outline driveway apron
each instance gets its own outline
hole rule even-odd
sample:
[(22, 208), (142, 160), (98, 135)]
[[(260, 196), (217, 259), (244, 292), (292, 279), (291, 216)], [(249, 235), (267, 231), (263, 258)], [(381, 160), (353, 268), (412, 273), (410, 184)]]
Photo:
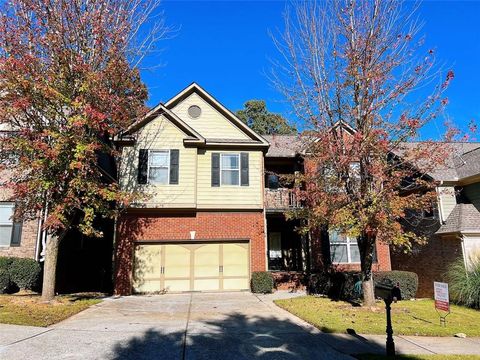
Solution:
[(352, 359), (340, 350), (332, 348), (317, 330), (299, 321), (291, 315), (275, 307), (271, 302), (246, 292), (231, 293), (193, 293), (109, 298), (87, 310), (49, 328), (26, 327), (0, 324), (0, 359), (176, 359), (229, 359)]

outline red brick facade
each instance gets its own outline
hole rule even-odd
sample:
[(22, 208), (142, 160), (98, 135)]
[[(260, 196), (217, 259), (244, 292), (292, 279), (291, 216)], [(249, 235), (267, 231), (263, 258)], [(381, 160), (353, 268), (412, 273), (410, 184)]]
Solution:
[[(266, 271), (266, 257), (264, 223), (264, 215), (262, 211), (256, 212), (197, 212), (173, 214), (169, 213), (132, 213), (124, 215), (119, 221), (117, 225), (116, 252), (115, 287), (115, 294), (127, 295), (131, 293), (131, 283), (133, 259), (133, 247), (136, 241), (182, 241), (189, 242), (209, 240), (213, 241), (232, 240), (250, 240), (250, 253), (251, 271)], [(196, 231), (195, 240), (190, 240), (190, 231)]]
[(419, 287), (417, 293), (417, 297), (433, 297), (433, 282), (446, 280), (444, 276), (450, 264), (458, 259), (463, 257), (461, 241), (457, 238), (453, 237), (432, 237), (425, 246), (416, 246), (411, 253), (406, 254), (401, 251), (392, 251), (392, 256), (391, 260), (393, 269), (398, 270), (402, 270), (415, 272), (419, 277)]
[[(390, 256), (390, 250), (389, 245), (379, 241), (377, 241), (376, 246), (376, 250), (377, 260), (372, 266), (373, 272), (384, 271), (390, 271), (392, 268)], [(320, 271), (324, 268), (322, 250), (324, 244), (322, 244), (322, 237), (318, 235), (314, 235), (312, 239), (311, 245), (312, 261), (312, 268), (313, 272)], [(360, 271), (360, 263), (353, 263), (351, 264), (337, 264), (336, 267), (339, 271)]]

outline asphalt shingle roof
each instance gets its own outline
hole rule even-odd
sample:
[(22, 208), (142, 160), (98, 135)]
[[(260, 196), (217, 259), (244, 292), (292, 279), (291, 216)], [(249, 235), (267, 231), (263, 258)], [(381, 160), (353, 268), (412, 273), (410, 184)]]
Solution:
[[(449, 142), (444, 144), (448, 148), (448, 159), (430, 174), (435, 179), (441, 181), (457, 181), (470, 176), (480, 174), (480, 142)], [(264, 135), (263, 137), (270, 143), (270, 147), (266, 155), (268, 157), (294, 157), (302, 153), (309, 139), (300, 135)], [(422, 142), (411, 142), (401, 144), (405, 148), (419, 146)], [(401, 154), (402, 150), (399, 150), (399, 155)]]
[(436, 233), (439, 234), (444, 234), (460, 232), (480, 232), (480, 213), (478, 209), (472, 204), (457, 204), (452, 211), (443, 225), (439, 229)]

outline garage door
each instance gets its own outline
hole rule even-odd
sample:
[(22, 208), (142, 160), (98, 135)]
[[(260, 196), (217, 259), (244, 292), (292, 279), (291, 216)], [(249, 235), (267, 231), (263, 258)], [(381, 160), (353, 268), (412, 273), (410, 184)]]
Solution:
[(134, 292), (143, 293), (167, 291), (171, 292), (196, 291), (249, 290), (249, 252), (248, 243), (200, 243), (198, 244), (143, 244), (136, 246), (134, 265)]

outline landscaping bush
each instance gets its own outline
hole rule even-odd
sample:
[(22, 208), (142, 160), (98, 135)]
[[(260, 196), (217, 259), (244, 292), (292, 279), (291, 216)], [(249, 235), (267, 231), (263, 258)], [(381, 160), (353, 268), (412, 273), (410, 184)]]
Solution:
[(4, 269), (8, 270), (10, 268), (12, 261), (13, 261), (17, 258), (9, 257), (0, 257), (0, 269)]
[(12, 263), (9, 270), (10, 278), (12, 282), (21, 289), (28, 290), (37, 290), (39, 286), (41, 274), (41, 268), (39, 264), (35, 260), (26, 258), (17, 258)]
[(310, 275), (308, 281), (307, 288), (308, 294), (324, 295), (328, 295), (331, 287), (330, 274), (326, 272), (316, 273)]
[(253, 293), (272, 293), (274, 286), (274, 280), (272, 274), (268, 272), (253, 272), (252, 274), (251, 285), (251, 289)]
[(399, 283), (402, 299), (407, 300), (411, 299), (416, 297), (418, 286), (418, 277), (416, 273), (405, 271), (398, 271), (394, 271), (376, 272), (373, 276), (374, 280), (374, 284), (382, 283), (389, 280), (395, 285)]
[(8, 273), (5, 269), (0, 268), (0, 294), (2, 294), (7, 293), (10, 287), (10, 277)]
[(447, 274), (447, 278), (449, 285), (449, 289), (452, 300), (456, 303), (461, 304), (476, 309), (480, 309), (480, 257), (471, 258), (468, 270), (467, 272), (462, 258), (452, 264), (449, 268)]
[(327, 272), (312, 274), (309, 279), (308, 289), (309, 293), (326, 295), (331, 298), (337, 300), (345, 300), (349, 301), (358, 299), (361, 295), (361, 288), (359, 289), (355, 286), (360, 279), (360, 274), (356, 272), (347, 272), (334, 271), (330, 272)]
[(40, 284), (41, 276), (41, 267), (35, 260), (26, 258), (0, 257), (0, 270), (8, 274), (9, 280), (9, 286), (13, 285), (19, 289), (30, 290), (37, 290)]

